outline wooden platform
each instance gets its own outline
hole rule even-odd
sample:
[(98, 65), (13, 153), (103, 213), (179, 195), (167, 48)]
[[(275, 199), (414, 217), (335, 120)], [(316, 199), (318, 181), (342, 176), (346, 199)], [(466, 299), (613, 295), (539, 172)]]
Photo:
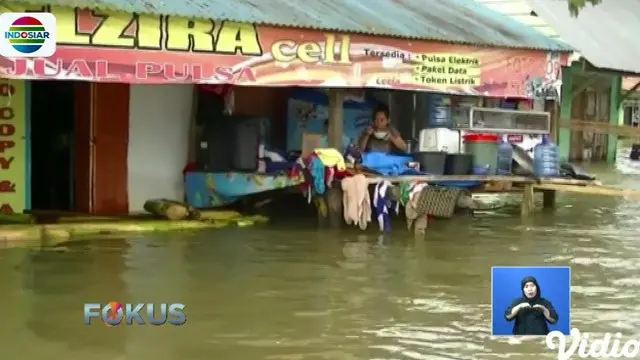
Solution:
[(438, 175), (418, 175), (414, 176), (368, 176), (369, 183), (378, 183), (385, 180), (394, 183), (417, 181), (421, 182), (472, 181), (479, 182), (478, 186), (470, 189), (474, 193), (523, 193), (522, 208), (522, 214), (527, 215), (534, 212), (535, 208), (534, 196), (536, 192), (543, 192), (543, 207), (548, 208), (555, 206), (555, 195), (557, 191), (606, 196), (616, 196), (640, 200), (640, 190), (624, 189), (604, 186), (598, 180), (581, 180), (562, 178), (537, 178), (521, 176), (482, 176), (472, 175), (460, 176)]
[(479, 175), (409, 175), (405, 176), (368, 176), (369, 183), (377, 183), (385, 180), (393, 183), (417, 181), (429, 182), (460, 181), (493, 182), (510, 182), (514, 184), (543, 184), (541, 183), (585, 186), (590, 185), (601, 185), (599, 181), (581, 180), (561, 178), (537, 178), (521, 176), (505, 176), (493, 175), (489, 176)]

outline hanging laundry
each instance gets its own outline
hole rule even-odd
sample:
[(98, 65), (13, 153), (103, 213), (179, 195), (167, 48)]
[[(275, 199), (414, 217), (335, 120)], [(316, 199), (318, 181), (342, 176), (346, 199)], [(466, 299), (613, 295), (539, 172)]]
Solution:
[(314, 202), (317, 210), (322, 217), (327, 217), (328, 215), (328, 207), (326, 202), (324, 198), (322, 197), (316, 197)]
[(389, 181), (384, 181), (377, 184), (375, 188), (374, 199), (373, 201), (377, 219), (381, 231), (388, 231), (391, 229), (390, 216), (391, 211), (393, 211), (397, 214), (399, 210), (399, 202), (390, 199), (388, 191), (392, 186)]
[(341, 185), (343, 192), (343, 208), (344, 218), (347, 224), (352, 224), (360, 227), (360, 229), (365, 230), (371, 220), (371, 208), (370, 197), (368, 189), (368, 182), (365, 176), (361, 174), (359, 174), (352, 177), (345, 178), (341, 181)]
[(427, 185), (426, 183), (413, 183), (411, 184), (405, 183), (407, 201), (405, 204), (405, 213), (407, 222), (407, 226), (410, 231), (413, 227), (416, 234), (423, 233), (426, 229), (428, 225), (428, 215), (423, 212), (422, 213), (417, 210), (417, 203), (422, 191)]
[(334, 167), (325, 167), (325, 183), (327, 187), (327, 188), (331, 188), (335, 175), (336, 170), (335, 169)]
[(413, 184), (411, 184), (407, 182), (404, 182), (399, 184), (398, 189), (399, 187), (399, 200), (401, 204), (401, 205), (406, 206), (410, 199), (410, 191)]
[(346, 169), (346, 167), (343, 155), (336, 149), (330, 148), (318, 148), (313, 151), (321, 161), (324, 166), (331, 167), (335, 166), (338, 170), (342, 171)]
[(314, 156), (311, 159), (309, 169), (311, 176), (313, 179), (312, 188), (315, 194), (319, 195), (323, 195), (326, 189), (325, 180), (325, 166), (321, 160), (318, 157)]
[(301, 174), (304, 178), (304, 182), (300, 186), (302, 194), (306, 197), (308, 202), (311, 203), (313, 195), (323, 195), (326, 189), (325, 182), (326, 175), (325, 174), (325, 167), (316, 155), (313, 153), (303, 158), (302, 156), (295, 162), (295, 166), (290, 170), (289, 177), (299, 177)]
[(312, 193), (310, 185), (312, 184), (313, 180), (306, 163), (301, 156), (295, 163), (293, 167), (289, 173), (289, 177), (293, 179), (299, 179), (302, 175), (303, 181), (300, 185), (300, 190), (302, 194), (306, 197), (308, 202), (311, 202)]

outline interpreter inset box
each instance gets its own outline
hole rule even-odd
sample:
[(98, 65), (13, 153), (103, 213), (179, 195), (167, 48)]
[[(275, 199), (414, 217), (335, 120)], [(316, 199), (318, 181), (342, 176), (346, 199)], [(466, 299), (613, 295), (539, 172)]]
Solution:
[(504, 266), (494, 266), (491, 270), (491, 282), (492, 336), (535, 335), (545, 336), (550, 332), (556, 330), (566, 335), (570, 335), (570, 302), (571, 272), (570, 267), (550, 266), (508, 267)]

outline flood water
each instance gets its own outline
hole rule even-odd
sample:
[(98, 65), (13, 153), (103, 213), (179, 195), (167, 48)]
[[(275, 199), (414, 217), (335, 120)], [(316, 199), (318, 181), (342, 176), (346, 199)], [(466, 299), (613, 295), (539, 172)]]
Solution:
[[(7, 359), (41, 360), (60, 359), (204, 360), (399, 359), (528, 359), (555, 358), (540, 339), (517, 342), (490, 337), (490, 266), (495, 265), (571, 265), (573, 274), (572, 325), (591, 333), (622, 332), (625, 338), (639, 338), (640, 317), (640, 202), (614, 198), (559, 194), (556, 213), (542, 213), (527, 221), (505, 210), (437, 222), (423, 238), (415, 238), (399, 225), (390, 236), (381, 239), (375, 231), (320, 232), (305, 223), (193, 233), (157, 235), (79, 242), (56, 248), (0, 249), (0, 306), (5, 309), (0, 326), (0, 348)], [(103, 324), (83, 325), (83, 303), (91, 302), (105, 303), (111, 300), (123, 302), (181, 302), (187, 305), (187, 323), (183, 326), (138, 326), (106, 328)], [(592, 168), (605, 183), (640, 188), (640, 167), (621, 159), (617, 169), (602, 167)]]

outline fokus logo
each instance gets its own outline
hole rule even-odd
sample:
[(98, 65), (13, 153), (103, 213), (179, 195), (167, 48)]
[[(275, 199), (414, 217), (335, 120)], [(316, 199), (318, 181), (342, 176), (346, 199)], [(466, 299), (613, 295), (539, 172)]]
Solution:
[(126, 303), (122, 304), (113, 300), (103, 306), (97, 303), (88, 303), (84, 304), (84, 325), (91, 325), (91, 319), (96, 318), (109, 327), (120, 325), (132, 325), (135, 323), (139, 325), (144, 325), (149, 324), (158, 326), (166, 324), (177, 325), (182, 325), (186, 323), (185, 305), (180, 303)]

